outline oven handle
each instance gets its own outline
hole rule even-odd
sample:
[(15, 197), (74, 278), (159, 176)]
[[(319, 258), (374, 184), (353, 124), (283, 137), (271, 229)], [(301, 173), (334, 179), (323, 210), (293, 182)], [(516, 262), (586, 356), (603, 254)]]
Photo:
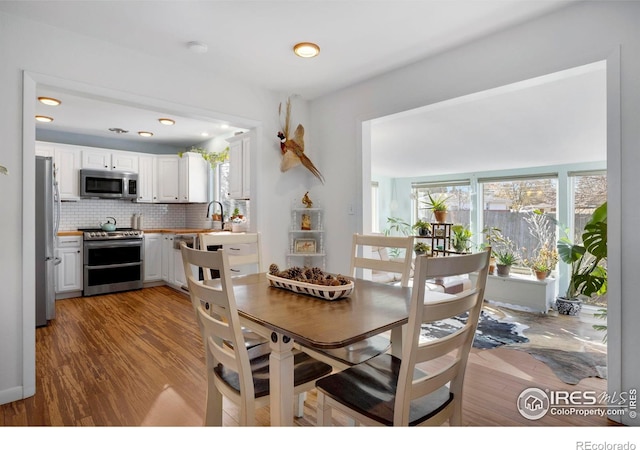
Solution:
[(143, 246), (143, 239), (132, 240), (124, 240), (102, 241), (84, 241), (84, 247), (88, 249), (97, 248), (107, 248), (128, 247)]
[(142, 261), (138, 261), (138, 262), (127, 263), (117, 264), (101, 265), (97, 266), (93, 266), (85, 264), (85, 267), (89, 270), (109, 269), (125, 267), (129, 267), (138, 266), (142, 265)]

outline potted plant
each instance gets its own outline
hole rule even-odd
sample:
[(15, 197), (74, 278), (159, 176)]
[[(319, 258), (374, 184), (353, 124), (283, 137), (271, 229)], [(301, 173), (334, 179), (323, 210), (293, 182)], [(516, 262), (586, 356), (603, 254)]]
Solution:
[[(502, 233), (500, 229), (496, 227), (485, 227), (482, 231), (484, 237), (484, 241), (480, 245), (480, 250), (484, 250), (488, 248), (495, 248), (498, 242), (502, 241), (504, 239)], [(494, 254), (492, 250), (490, 258), (489, 274), (494, 275), (496, 268), (496, 259)]]
[(469, 228), (461, 224), (456, 224), (451, 227), (452, 234), (452, 244), (455, 250), (460, 253), (465, 253), (469, 251), (471, 247), (471, 241), (472, 233)]
[(435, 218), (436, 222), (441, 223), (445, 223), (448, 209), (446, 202), (451, 196), (445, 196), (441, 195), (437, 198), (434, 198), (431, 193), (427, 193), (429, 200), (428, 202), (422, 202), (427, 205), (427, 209), (432, 210)]
[(420, 219), (411, 227), (418, 232), (418, 235), (423, 236), (428, 236), (430, 231), (431, 227), (430, 223), (427, 222)]
[(415, 252), (417, 256), (422, 255), (430, 251), (430, 247), (426, 244), (421, 242), (419, 242), (414, 245), (414, 252)]
[(524, 264), (532, 270), (538, 280), (544, 280), (555, 267), (558, 261), (558, 253), (555, 248), (551, 247), (549, 243), (545, 242), (535, 250), (533, 257), (524, 261)]
[(503, 237), (501, 241), (497, 242), (496, 248), (492, 248), (492, 252), (496, 259), (497, 276), (509, 277), (511, 266), (519, 262), (520, 258), (519, 254), (510, 238), (505, 238)]
[(557, 242), (557, 248), (560, 259), (570, 267), (570, 280), (565, 294), (556, 298), (556, 308), (560, 314), (577, 315), (582, 307), (581, 296), (590, 296), (597, 293), (602, 294), (606, 292), (607, 286), (607, 270), (600, 263), (607, 258), (607, 203), (605, 202), (596, 209), (587, 223), (584, 227), (582, 235), (583, 245), (575, 244), (568, 238), (567, 233)]
[(558, 261), (558, 252), (554, 244), (555, 236), (555, 220), (545, 214), (540, 210), (536, 209), (528, 214), (524, 218), (528, 225), (528, 231), (534, 237), (537, 242), (535, 247), (531, 253), (531, 256), (523, 261), (535, 274), (536, 278), (540, 280), (544, 280), (556, 266)]
[[(396, 235), (409, 236), (412, 226), (405, 221), (401, 218), (395, 217), (387, 217), (387, 228), (385, 228), (383, 232), (385, 236)], [(396, 258), (400, 256), (401, 251), (397, 248), (390, 248), (388, 250), (390, 258)]]

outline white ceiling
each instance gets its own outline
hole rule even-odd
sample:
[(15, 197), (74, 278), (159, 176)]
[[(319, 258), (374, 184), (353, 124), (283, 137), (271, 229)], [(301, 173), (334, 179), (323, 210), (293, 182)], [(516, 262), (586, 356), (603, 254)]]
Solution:
[[(199, 70), (240, 80), (278, 92), (298, 95), (308, 100), (451, 48), (578, 1), (479, 0), (279, 1), (1, 1), (0, 10), (98, 39)], [(382, 156), (409, 149), (416, 152), (394, 160), (405, 159), (413, 167), (422, 155), (429, 154), (428, 167), (441, 172), (452, 167), (451, 154), (462, 155), (475, 168), (474, 162), (492, 161), (492, 168), (506, 154), (513, 162), (523, 155), (531, 159), (529, 150), (543, 148), (553, 151), (538, 158), (549, 162), (558, 155), (576, 148), (585, 153), (584, 143), (602, 143), (602, 136), (594, 136), (588, 124), (595, 124), (598, 114), (586, 118), (585, 110), (593, 110), (594, 103), (586, 103), (567, 109), (578, 98), (587, 101), (592, 89), (586, 80), (578, 87), (565, 82), (555, 88), (539, 86), (531, 97), (525, 89), (507, 94), (488, 96), (481, 101), (463, 102), (425, 109), (426, 117), (408, 113), (400, 120), (383, 120), (373, 128), (379, 140), (374, 149), (383, 165), (391, 166)], [(99, 135), (106, 133), (105, 126), (129, 129), (131, 137), (140, 130), (153, 131), (156, 142), (184, 145), (207, 126), (213, 134), (220, 133), (219, 124), (176, 117), (176, 127), (162, 127), (156, 121), (164, 112), (130, 107), (65, 94), (63, 100), (68, 117), (64, 118), (60, 107), (50, 128), (82, 134)], [(321, 48), (320, 56), (309, 60), (298, 59), (291, 50), (296, 41), (315, 41)], [(186, 48), (189, 41), (199, 41), (209, 46), (206, 53), (193, 53)], [(575, 139), (578, 134), (584, 135), (584, 142)], [(409, 175), (408, 169), (397, 167), (399, 171)], [(57, 93), (40, 91), (40, 95)], [(601, 98), (591, 100), (599, 105)]]

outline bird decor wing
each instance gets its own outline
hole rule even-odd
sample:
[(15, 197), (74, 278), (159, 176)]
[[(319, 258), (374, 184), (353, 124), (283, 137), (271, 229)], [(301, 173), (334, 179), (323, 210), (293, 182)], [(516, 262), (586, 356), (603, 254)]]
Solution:
[[(286, 104), (285, 120), (282, 125), (282, 131), (278, 132), (278, 137), (280, 140), (280, 145), (282, 156), (281, 167), (281, 171), (284, 172), (300, 164), (304, 165), (308, 170), (324, 184), (324, 177), (309, 158), (304, 153), (304, 127), (299, 123), (292, 138), (290, 135), (290, 127), (291, 105), (289, 98)], [(279, 105), (279, 115), (282, 116), (282, 104)]]

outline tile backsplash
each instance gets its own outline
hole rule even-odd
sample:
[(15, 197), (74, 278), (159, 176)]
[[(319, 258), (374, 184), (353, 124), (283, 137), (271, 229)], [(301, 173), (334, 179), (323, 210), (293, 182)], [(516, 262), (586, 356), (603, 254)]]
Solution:
[(142, 229), (161, 228), (204, 228), (207, 204), (154, 204), (136, 203), (120, 200), (92, 199), (82, 199), (75, 202), (61, 202), (61, 211), (60, 231), (72, 231), (82, 228), (99, 227), (100, 222), (106, 222), (108, 217), (115, 217), (118, 229), (132, 227), (132, 215), (141, 213), (143, 217)]

